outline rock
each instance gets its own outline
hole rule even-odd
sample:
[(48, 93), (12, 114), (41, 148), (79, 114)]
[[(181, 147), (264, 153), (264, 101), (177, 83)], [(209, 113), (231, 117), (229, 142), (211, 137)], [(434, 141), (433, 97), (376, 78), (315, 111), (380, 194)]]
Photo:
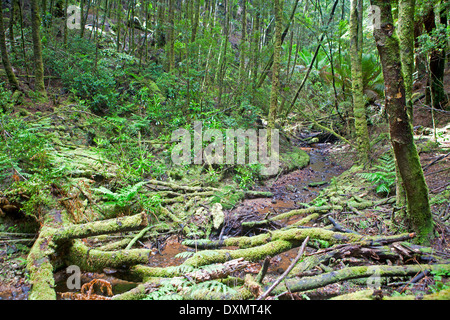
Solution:
[(221, 204), (219, 203), (214, 203), (211, 208), (211, 215), (213, 219), (213, 225), (214, 229), (218, 230), (220, 228), (224, 221), (225, 216), (223, 212), (223, 208)]

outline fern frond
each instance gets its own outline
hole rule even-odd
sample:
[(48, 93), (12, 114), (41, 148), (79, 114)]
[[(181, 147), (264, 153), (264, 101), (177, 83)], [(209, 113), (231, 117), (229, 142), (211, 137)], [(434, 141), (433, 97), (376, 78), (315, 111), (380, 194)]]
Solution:
[(186, 252), (182, 252), (175, 255), (176, 260), (177, 259), (181, 259), (188, 258), (194, 255), (194, 252), (188, 251), (184, 251)]

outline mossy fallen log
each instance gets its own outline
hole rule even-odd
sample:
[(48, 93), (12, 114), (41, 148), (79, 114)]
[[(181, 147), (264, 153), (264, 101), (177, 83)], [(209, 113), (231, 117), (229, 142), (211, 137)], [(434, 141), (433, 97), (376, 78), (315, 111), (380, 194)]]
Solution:
[(271, 241), (281, 240), (290, 242), (295, 246), (309, 236), (311, 240), (317, 239), (326, 241), (331, 244), (347, 243), (361, 241), (368, 241), (373, 244), (380, 244), (394, 240), (399, 241), (410, 239), (414, 237), (414, 234), (407, 233), (398, 235), (386, 236), (364, 236), (359, 234), (338, 232), (333, 231), (322, 228), (291, 228), (289, 229), (284, 229), (276, 230), (266, 233), (250, 237), (245, 236), (228, 238), (220, 241), (202, 240), (187, 240), (183, 241), (184, 245), (197, 248), (197, 249), (210, 248), (217, 248), (227, 246), (236, 246), (240, 248), (248, 248), (258, 246), (269, 243)]
[(297, 216), (307, 215), (304, 219), (293, 224), (295, 226), (303, 225), (309, 222), (314, 219), (316, 219), (322, 214), (327, 213), (333, 210), (338, 210), (342, 211), (346, 206), (352, 209), (364, 209), (375, 206), (384, 204), (389, 203), (396, 199), (390, 198), (383, 199), (374, 201), (369, 200), (363, 201), (349, 201), (345, 199), (338, 199), (332, 204), (325, 205), (321, 206), (313, 206), (306, 208), (292, 210), (272, 217), (271, 218), (258, 221), (250, 221), (242, 223), (242, 227), (247, 229), (255, 227), (269, 224), (270, 222), (287, 219)]
[(332, 298), (329, 300), (450, 300), (450, 289), (445, 289), (438, 292), (433, 293), (424, 295), (409, 295), (401, 294), (403, 295), (385, 296), (379, 297), (378, 295), (374, 295), (374, 290), (367, 289), (369, 290), (362, 290), (354, 292), (347, 294), (340, 295)]
[(53, 241), (57, 242), (94, 236), (122, 232), (131, 231), (143, 228), (147, 226), (147, 216), (144, 212), (139, 214), (127, 217), (122, 217), (86, 223), (84, 224), (76, 224), (62, 227), (54, 230), (49, 230), (52, 234)]
[(334, 283), (346, 280), (373, 277), (393, 277), (412, 276), (424, 270), (443, 270), (446, 272), (450, 272), (450, 264), (437, 264), (435, 265), (419, 264), (413, 265), (392, 266), (384, 265), (360, 266), (354, 267), (350, 267), (310, 277), (296, 278), (289, 278), (275, 288), (272, 293), (274, 295), (282, 293), (288, 290), (291, 292), (300, 292), (319, 288)]
[(46, 221), (40, 231), (39, 236), (32, 247), (27, 258), (27, 269), (29, 274), (31, 286), (29, 297), (30, 300), (52, 300), (56, 299), (56, 294), (54, 289), (55, 283), (53, 275), (54, 267), (54, 257), (61, 253), (59, 249), (65, 247), (69, 243), (69, 251), (82, 254), (72, 256), (77, 258), (70, 260), (69, 254), (69, 261), (73, 264), (83, 267), (97, 266), (110, 267), (126, 265), (132, 263), (144, 263), (149, 260), (143, 251), (130, 251), (125, 253), (107, 252), (97, 250), (91, 251), (79, 241), (73, 240), (74, 246), (70, 246), (72, 239), (81, 238), (96, 235), (113, 233), (123, 231), (137, 230), (147, 225), (147, 218), (145, 214), (140, 214), (130, 217), (118, 218), (77, 225), (68, 225), (68, 219), (65, 211), (53, 209), (48, 213)]
[(104, 251), (96, 249), (93, 249), (85, 245), (79, 240), (74, 240), (67, 253), (65, 261), (67, 265), (77, 265), (81, 270), (93, 272), (102, 272), (104, 268), (126, 268), (132, 265), (148, 263), (151, 255), (151, 250), (145, 249), (135, 249), (108, 251)]

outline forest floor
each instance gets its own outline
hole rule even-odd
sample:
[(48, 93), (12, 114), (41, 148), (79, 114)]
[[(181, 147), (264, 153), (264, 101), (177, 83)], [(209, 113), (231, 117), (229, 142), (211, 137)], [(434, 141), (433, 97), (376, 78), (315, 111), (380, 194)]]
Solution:
[[(373, 184), (355, 176), (364, 169), (354, 167), (355, 152), (347, 146), (337, 143), (322, 143), (311, 145), (302, 145), (299, 140), (292, 142), (310, 154), (310, 163), (306, 167), (274, 177), (255, 187), (255, 191), (269, 191), (274, 195), (269, 198), (244, 199), (230, 209), (224, 210), (225, 216), (221, 237), (252, 236), (291, 225), (308, 216), (304, 214), (281, 220), (259, 227), (247, 229), (242, 228), (242, 222), (258, 221), (297, 209), (305, 208), (305, 204), (320, 205), (329, 201), (333, 190), (340, 190), (340, 195), (349, 201), (356, 192), (359, 198), (378, 200), (384, 198), (374, 192)], [(450, 205), (448, 201), (450, 174), (450, 156), (442, 152), (450, 149), (450, 126), (441, 125), (442, 132), (439, 136), (441, 147), (437, 148), (430, 141), (433, 135), (428, 129), (418, 132), (416, 138), (430, 193), (437, 234), (431, 245), (433, 253), (448, 261), (450, 257), (449, 245), (450, 237), (449, 219), (450, 213)], [(393, 208), (392, 204), (387, 204), (356, 210), (357, 214), (348, 209), (332, 211), (323, 217), (304, 224), (303, 227), (323, 227), (330, 226), (330, 222), (324, 217), (331, 217), (338, 226), (362, 235), (370, 236), (395, 234), (400, 228), (394, 228), (392, 216)], [(27, 299), (30, 288), (25, 269), (27, 253), (17, 242), (3, 242), (0, 252), (0, 299)], [(160, 237), (155, 241), (154, 237), (141, 242), (142, 247), (151, 248), (154, 252), (146, 266), (164, 268), (182, 264), (187, 258), (180, 258), (180, 254), (194, 250), (183, 243), (183, 236), (178, 233)], [(444, 277), (427, 275), (406, 287), (413, 277), (392, 279), (383, 285), (384, 295), (391, 295), (395, 290), (417, 296), (436, 291), (437, 287), (448, 288), (448, 274)], [(367, 287), (367, 279), (342, 281), (301, 293), (286, 295), (289, 299), (324, 299), (361, 290)], [(88, 283), (96, 279), (106, 280), (112, 287), (115, 295), (135, 287), (137, 283), (117, 276), (116, 271), (105, 268), (103, 272), (82, 272), (82, 283)], [(288, 268), (297, 254), (299, 248), (296, 247), (271, 257), (265, 281), (274, 281)], [(332, 268), (339, 270), (345, 267), (376, 263), (376, 259), (349, 256), (343, 257), (328, 265), (320, 264), (304, 274), (310, 276)], [(67, 291), (66, 284), (68, 275), (63, 269), (55, 273), (56, 290), (59, 296)], [(242, 278), (247, 274), (257, 275), (262, 266), (262, 261), (252, 263), (235, 275)], [(416, 121), (429, 128), (429, 115), (426, 110), (419, 110), (416, 115)], [(398, 256), (388, 263), (407, 264), (419, 258), (406, 255)], [(438, 115), (440, 123), (448, 123), (448, 117), (444, 114)], [(309, 248), (305, 251), (311, 254), (317, 249)], [(217, 233), (210, 238), (218, 239)]]
[[(228, 207), (223, 208), (223, 223), (218, 230), (211, 231), (209, 239), (213, 242), (245, 238), (252, 239), (279, 231), (289, 231), (294, 225), (300, 230), (326, 230), (342, 234), (355, 234), (365, 237), (387, 237), (402, 234), (406, 229), (392, 202), (392, 184), (390, 194), (376, 192), (374, 183), (360, 177), (360, 173), (376, 169), (355, 166), (356, 153), (347, 145), (338, 142), (304, 143), (295, 131), (289, 143), (309, 154), (309, 164), (255, 184), (250, 191), (270, 192), (272, 196), (239, 197)], [(357, 266), (404, 266), (437, 261), (448, 264), (450, 260), (450, 117), (448, 112), (435, 112), (436, 136), (433, 127), (431, 111), (418, 101), (415, 110), (415, 137), (429, 190), (436, 235), (427, 251), (422, 247), (409, 247), (401, 240), (381, 246), (357, 247), (348, 242), (344, 252), (339, 251), (343, 244), (317, 239), (309, 241), (304, 255), (311, 260), (315, 255), (324, 257), (334, 248), (335, 254), (322, 261), (316, 261), (293, 270), (291, 275), (297, 280)], [(208, 221), (211, 208), (208, 201), (190, 199), (180, 206), (169, 206), (178, 199), (171, 197), (167, 203), (173, 221), (168, 224), (175, 229), (144, 237), (135, 244), (135, 248), (150, 249), (151, 255), (145, 266), (160, 270), (184, 265), (201, 250), (188, 241), (186, 226), (193, 230), (201, 229)], [(101, 187), (112, 187), (116, 168), (115, 163), (103, 162), (100, 168), (91, 163), (83, 164), (76, 152), (76, 148), (86, 144), (86, 117), (72, 117), (78, 110), (59, 109), (51, 104), (32, 107), (22, 111), (31, 122), (52, 121), (43, 125), (50, 133), (58, 154), (63, 154), (64, 146), (71, 146), (70, 152), (60, 158), (69, 171), (79, 164), (91, 177), (85, 181), (77, 166), (77, 181)], [(0, 299), (21, 300), (29, 298), (31, 286), (26, 268), (30, 247), (37, 238), (38, 233), (8, 233), (8, 225), (12, 230), (27, 219), (22, 216), (8, 217), (2, 219), (3, 226), (0, 235)], [(450, 273), (446, 271), (409, 275), (405, 277), (387, 277), (381, 286), (383, 295), (397, 297), (412, 295), (416, 298), (450, 288), (448, 280)], [(368, 278), (335, 280), (308, 290), (279, 292), (275, 295), (282, 299), (325, 299), (354, 292), (368, 288)], [(82, 285), (104, 280), (116, 296), (135, 288), (140, 282), (105, 264), (103, 270), (81, 272)], [(277, 280), (291, 265), (298, 254), (300, 243), (295, 243), (291, 248), (271, 256), (261, 289)], [(188, 179), (170, 180), (176, 186), (154, 185), (149, 190), (181, 194), (186, 197), (192, 185), (205, 185), (200, 181), (190, 181), (201, 176), (181, 171)], [(247, 262), (244, 268), (231, 274), (239, 284), (249, 287), (247, 275), (258, 276), (264, 264), (263, 258)], [(61, 266), (54, 274), (55, 288), (58, 298), (81, 298), (67, 288), (68, 273)], [(80, 203), (88, 202), (91, 211), (105, 203), (91, 186), (76, 194)], [(86, 237), (82, 242), (94, 248), (124, 238), (135, 238), (136, 232), (118, 234), (116, 238)], [(373, 161), (390, 150), (386, 140), (373, 146)], [(301, 210), (321, 208), (330, 204), (338, 206), (315, 215)], [(387, 130), (386, 126), (371, 127), (373, 137)], [(229, 176), (213, 187), (224, 188), (232, 184)], [(86, 159), (96, 159), (96, 152), (80, 154)], [(223, 247), (231, 252), (241, 250), (237, 244)], [(280, 220), (276, 216), (301, 211)], [(85, 212), (88, 221), (98, 218)], [(370, 201), (372, 205), (356, 207)], [(150, 292), (159, 292), (154, 287)], [(91, 196), (86, 196), (86, 189)], [(179, 214), (183, 211), (190, 214)]]

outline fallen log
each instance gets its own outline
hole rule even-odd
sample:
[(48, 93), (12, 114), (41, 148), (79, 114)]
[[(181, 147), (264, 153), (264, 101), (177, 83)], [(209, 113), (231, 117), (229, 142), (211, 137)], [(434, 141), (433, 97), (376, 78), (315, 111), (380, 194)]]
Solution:
[[(210, 268), (200, 268), (187, 272), (183, 272), (181, 268), (168, 267), (158, 269), (166, 269), (167, 273), (167, 277), (161, 278), (153, 277), (149, 278), (142, 284), (141, 284), (127, 292), (117, 295), (112, 298), (114, 300), (135, 300), (145, 298), (149, 291), (157, 289), (163, 281), (173, 281), (174, 284), (178, 283), (180, 287), (175, 290), (179, 292), (183, 292), (184, 296), (189, 297), (190, 292), (189, 288), (184, 285), (180, 286), (185, 278), (193, 285), (204, 282), (213, 280), (224, 279), (234, 272), (244, 269), (250, 264), (242, 258), (238, 258), (221, 264), (215, 265)], [(177, 276), (174, 277), (174, 268), (179, 270), (175, 272)], [(169, 277), (171, 273), (173, 277)]]
[(85, 245), (79, 240), (74, 240), (67, 252), (65, 260), (67, 265), (75, 265), (84, 271), (95, 272), (102, 272), (105, 267), (118, 269), (127, 267), (138, 264), (144, 264), (148, 263), (152, 251), (147, 249), (129, 249), (110, 251), (105, 251), (91, 248)]
[[(71, 240), (96, 235), (113, 233), (123, 231), (137, 230), (147, 225), (147, 219), (146, 215), (142, 213), (134, 216), (106, 220), (77, 225), (63, 225), (68, 223), (67, 213), (63, 210), (51, 210), (46, 217), (46, 221), (40, 231), (39, 236), (32, 247), (27, 258), (27, 268), (31, 285), (29, 300), (56, 300), (55, 283), (53, 275), (54, 265), (53, 257), (57, 255), (59, 247), (65, 247), (65, 243), (69, 244), (69, 250), (71, 250)], [(71, 262), (79, 266), (86, 264), (87, 255), (80, 255), (79, 257)], [(140, 264), (145, 260), (141, 257), (137, 260)], [(128, 260), (121, 257), (120, 262), (127, 262)], [(73, 243), (77, 246), (78, 240)], [(135, 254), (133, 251), (133, 258)]]
[(271, 241), (279, 240), (288, 241), (298, 245), (308, 236), (312, 239), (318, 239), (326, 241), (330, 244), (335, 244), (362, 241), (368, 241), (371, 245), (388, 243), (397, 241), (408, 240), (414, 237), (415, 233), (407, 233), (398, 235), (386, 236), (364, 236), (359, 234), (338, 232), (333, 231), (322, 228), (290, 228), (286, 229), (277, 230), (251, 237), (244, 236), (240, 237), (234, 237), (216, 241), (206, 240), (187, 240), (183, 241), (184, 245), (197, 248), (198, 249), (209, 248), (207, 249), (229, 246), (236, 246), (240, 248), (247, 248), (254, 247), (269, 243)]
[(386, 296), (378, 297), (374, 295), (374, 290), (367, 289), (369, 290), (362, 290), (347, 294), (340, 295), (332, 298), (329, 300), (450, 300), (450, 289), (446, 289), (430, 294), (422, 295), (424, 296), (408, 295)]
[(300, 278), (302, 279), (292, 278), (286, 279), (283, 283), (278, 285), (272, 292), (273, 295), (279, 294), (288, 290), (291, 292), (300, 292), (319, 288), (334, 283), (346, 280), (362, 278), (368, 278), (373, 276), (378, 277), (397, 277), (414, 275), (424, 270), (445, 270), (445, 272), (450, 272), (450, 264), (439, 264), (433, 265), (419, 264), (417, 265), (413, 265), (393, 266), (383, 265), (363, 266), (351, 267), (314, 276)]

